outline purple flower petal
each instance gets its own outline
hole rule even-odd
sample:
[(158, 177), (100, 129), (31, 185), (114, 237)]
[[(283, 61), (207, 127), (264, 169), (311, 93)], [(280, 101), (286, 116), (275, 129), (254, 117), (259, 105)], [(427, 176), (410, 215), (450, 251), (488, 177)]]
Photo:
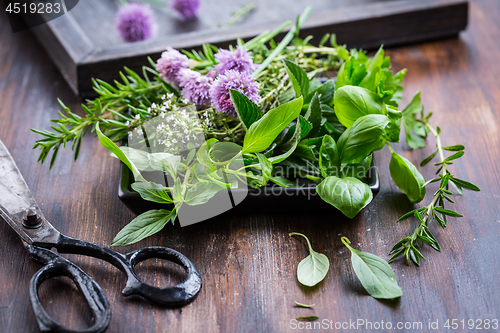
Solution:
[(178, 12), (181, 17), (185, 20), (194, 19), (197, 15), (200, 3), (200, 0), (173, 0), (171, 4), (171, 8)]
[(179, 82), (178, 75), (181, 69), (188, 68), (188, 59), (185, 55), (174, 49), (170, 47), (167, 47), (167, 51), (163, 52), (161, 56), (157, 61), (157, 69), (163, 79), (170, 83), (178, 84)]
[(219, 64), (214, 66), (218, 74), (224, 74), (228, 70), (235, 70), (239, 72), (252, 72), (259, 66), (253, 63), (253, 58), (250, 52), (238, 45), (234, 51), (220, 49), (216, 55), (215, 53), (215, 58), (218, 63)]
[(115, 22), (116, 27), (121, 37), (124, 42), (135, 42), (149, 39), (155, 35), (157, 28), (156, 22), (154, 18), (153, 13), (149, 5), (133, 3), (127, 3), (120, 8), (116, 15)]

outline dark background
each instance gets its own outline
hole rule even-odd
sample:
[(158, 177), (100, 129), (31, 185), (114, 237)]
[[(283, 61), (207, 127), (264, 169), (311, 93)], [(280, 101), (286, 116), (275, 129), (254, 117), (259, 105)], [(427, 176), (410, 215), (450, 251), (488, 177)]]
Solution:
[[(120, 292), (126, 282), (120, 272), (107, 263), (86, 257), (68, 256), (95, 278), (107, 294), (113, 313), (108, 332), (198, 332), (211, 331), (234, 332), (255, 332), (290, 331), (290, 320), (298, 316), (313, 315), (339, 322), (360, 319), (376, 322), (432, 321), (439, 320), (440, 330), (447, 319), (500, 319), (498, 240), (500, 229), (499, 189), (500, 71), (500, 0), (477, 0), (470, 3), (470, 27), (457, 38), (388, 50), (395, 70), (408, 68), (404, 104), (420, 89), (426, 110), (434, 111), (433, 123), (441, 127), (443, 145), (466, 144), (466, 155), (451, 167), (456, 175), (471, 181), (481, 188), (482, 192), (466, 192), (464, 197), (457, 197), (453, 208), (466, 216), (450, 220), (447, 230), (431, 227), (442, 247), (442, 254), (425, 247), (422, 267), (408, 266), (400, 260), (392, 264), (404, 293), (401, 299), (394, 302), (378, 301), (368, 296), (356, 278), (350, 265), (350, 254), (340, 241), (341, 236), (347, 236), (356, 248), (373, 253), (387, 260), (390, 247), (414, 229), (415, 221), (395, 222), (398, 217), (413, 207), (390, 179), (388, 168), (390, 152), (385, 149), (375, 154), (381, 177), (381, 191), (367, 208), (351, 221), (330, 210), (298, 214), (234, 214), (184, 228), (169, 225), (161, 232), (135, 245), (119, 249), (124, 252), (150, 245), (168, 246), (185, 254), (198, 268), (204, 280), (203, 288), (195, 302), (180, 309), (158, 308), (138, 298), (125, 299)], [(53, 170), (37, 164), (38, 151), (30, 150), (38, 136), (30, 128), (44, 129), (50, 127), (49, 119), (58, 117), (58, 97), (69, 107), (81, 114), (80, 103), (41, 47), (28, 30), (12, 35), (6, 15), (1, 13), (0, 21), (0, 137), (12, 154), (45, 215), (57, 229), (70, 236), (108, 245), (119, 230), (135, 216), (117, 198), (118, 160), (108, 158), (109, 152), (90, 136), (84, 139), (78, 162), (73, 162), (71, 150), (61, 151)], [(17, 235), (4, 222), (0, 225), (0, 332), (37, 332), (36, 323), (29, 304), (28, 282), (40, 266), (29, 260)], [(40, 295), (49, 312), (63, 323), (74, 328), (83, 328), (91, 321), (82, 299), (65, 278), (43, 283)], [(325, 280), (313, 289), (302, 288), (295, 279), (297, 264), (308, 254), (304, 241), (287, 236), (292, 231), (303, 233), (309, 237), (315, 250), (328, 256), (331, 266)], [(164, 286), (181, 282), (183, 273), (171, 265), (149, 261), (138, 267), (139, 274), (151, 283)], [(395, 146), (396, 150), (416, 164), (433, 151), (434, 140), (429, 138), (429, 148), (411, 152), (404, 143)], [(295, 301), (317, 304), (312, 310), (293, 307)], [(433, 166), (420, 169), (428, 180), (435, 171)], [(425, 203), (429, 201), (435, 185), (430, 185)]]

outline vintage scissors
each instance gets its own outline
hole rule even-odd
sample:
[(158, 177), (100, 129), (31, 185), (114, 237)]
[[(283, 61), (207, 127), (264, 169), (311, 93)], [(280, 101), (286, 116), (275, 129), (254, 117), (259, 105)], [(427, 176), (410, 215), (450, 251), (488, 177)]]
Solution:
[[(119, 268), (127, 277), (126, 285), (122, 292), (125, 296), (134, 295), (139, 295), (155, 304), (167, 306), (180, 306), (188, 303), (194, 299), (200, 290), (202, 285), (201, 276), (190, 260), (177, 251), (163, 247), (147, 247), (125, 254), (120, 253), (100, 245), (69, 237), (62, 234), (47, 221), (42, 213), (5, 145), (0, 140), (0, 215), (18, 234), (21, 238), (30, 258), (37, 263), (44, 265), (31, 279), (29, 289), (32, 308), (41, 332), (76, 332), (66, 328), (50, 317), (43, 307), (38, 296), (38, 290), (43, 281), (53, 277), (62, 276), (70, 277), (76, 285), (85, 298), (94, 316), (94, 323), (91, 327), (79, 332), (102, 332), (106, 330), (111, 316), (110, 307), (106, 297), (99, 285), (87, 274), (76, 265), (49, 249), (55, 248), (59, 253), (70, 253), (90, 256), (104, 260)], [(187, 277), (185, 281), (175, 286), (166, 288), (160, 288), (149, 285), (140, 280), (134, 272), (134, 266), (140, 262), (150, 258), (158, 258), (165, 259), (180, 265), (187, 271)]]

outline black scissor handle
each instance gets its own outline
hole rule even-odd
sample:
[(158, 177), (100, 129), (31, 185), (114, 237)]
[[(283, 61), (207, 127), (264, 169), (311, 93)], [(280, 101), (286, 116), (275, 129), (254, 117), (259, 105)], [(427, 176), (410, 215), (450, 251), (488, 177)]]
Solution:
[[(125, 255), (118, 252), (97, 244), (69, 237), (61, 234), (57, 243), (50, 245), (55, 247), (60, 253), (67, 253), (80, 254), (95, 257), (106, 261), (118, 268), (127, 276), (127, 281), (126, 286), (122, 292), (125, 296), (138, 295), (156, 304), (166, 306), (182, 306), (194, 300), (201, 288), (202, 284), (201, 276), (192, 262), (182, 254), (172, 249), (161, 247), (148, 247), (131, 252)], [(144, 282), (135, 274), (134, 269), (135, 265), (142, 261), (151, 258), (165, 259), (180, 265), (187, 271), (187, 278), (181, 283), (175, 286), (164, 288), (159, 288), (148, 284)]]
[[(77, 266), (71, 262), (51, 251), (46, 249), (30, 245), (27, 246), (31, 259), (45, 265), (31, 278), (29, 291), (32, 308), (36, 318), (39, 327), (41, 332), (76, 333), (100, 333), (105, 331), (109, 324), (111, 316), (110, 306), (105, 295), (99, 285), (87, 274)], [(48, 315), (40, 301), (38, 293), (40, 286), (45, 280), (60, 276), (65, 276), (71, 279), (85, 298), (93, 314), (94, 324), (89, 328), (77, 331), (69, 329), (63, 326)]]

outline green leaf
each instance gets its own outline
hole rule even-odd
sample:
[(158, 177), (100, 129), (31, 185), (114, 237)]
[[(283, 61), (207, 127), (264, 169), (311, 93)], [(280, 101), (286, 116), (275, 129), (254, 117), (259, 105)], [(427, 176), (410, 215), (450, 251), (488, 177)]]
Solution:
[(274, 183), (282, 187), (293, 187), (298, 185), (286, 178), (282, 177), (271, 177), (270, 180)]
[(175, 155), (168, 153), (149, 153), (148, 156), (149, 162), (152, 169), (168, 173), (168, 174), (174, 178), (176, 177), (180, 162), (181, 158), (180, 156)]
[(262, 154), (258, 153), (256, 153), (260, 166), (262, 173), (263, 180), (261, 184), (262, 186), (266, 185), (271, 178), (273, 168), (273, 164)]
[(315, 306), (315, 304), (313, 304), (309, 305), (305, 304), (295, 301), (294, 301), (296, 305), (297, 306), (303, 308), (311, 308)]
[(323, 177), (334, 176), (338, 176), (340, 169), (340, 155), (338, 151), (337, 146), (334, 140), (329, 135), (325, 135), (323, 138), (319, 153), (319, 166)]
[(452, 176), (450, 179), (451, 181), (462, 188), (463, 188), (474, 191), (480, 191), (480, 188), (473, 184), (467, 181), (460, 179), (456, 178)]
[(250, 100), (243, 94), (238, 91), (231, 89), (230, 91), (232, 102), (235, 107), (238, 117), (246, 131), (254, 122), (259, 120), (263, 116), (262, 112), (257, 105)]
[(463, 217), (463, 215), (451, 210), (446, 209), (439, 207), (435, 207), (434, 209), (439, 212), (445, 215), (451, 216), (454, 217)]
[(373, 198), (372, 192), (369, 186), (358, 179), (350, 177), (340, 178), (333, 176), (331, 176), (324, 179), (321, 183), (317, 185), (316, 190), (320, 197), (326, 202), (332, 205), (349, 218), (354, 218)]
[(346, 237), (342, 237), (342, 241), (346, 247), (348, 247), (351, 252), (351, 263), (356, 275), (367, 292), (373, 297), (379, 299), (393, 299), (402, 296), (402, 289), (398, 286), (396, 277), (394, 272), (387, 262), (377, 256), (370, 253), (359, 251), (354, 249), (350, 246), (350, 242)]
[(135, 243), (160, 231), (170, 220), (173, 223), (177, 215), (176, 210), (169, 211), (161, 209), (163, 210), (150, 210), (138, 216), (134, 219), (119, 232), (111, 243), (111, 246), (123, 246)]
[[(308, 136), (311, 137), (316, 137), (319, 133), (321, 129), (322, 113), (320, 105), (320, 101), (317, 93), (315, 93), (309, 105), (309, 107), (305, 115), (305, 119), (309, 121), (312, 125), (312, 129), (309, 131)], [(306, 136), (301, 136), (304, 137)]]
[(163, 185), (158, 184), (153, 182), (136, 182), (131, 185), (132, 189), (139, 193), (142, 198), (149, 201), (165, 204), (172, 204), (173, 201), (168, 194)]
[(362, 181), (366, 178), (366, 174), (369, 172), (373, 156), (372, 154), (371, 154), (361, 162), (357, 164), (346, 164), (342, 170), (342, 177), (351, 177), (356, 178)]
[(99, 140), (101, 144), (118, 158), (131, 170), (133, 174), (135, 179), (141, 181), (145, 181), (137, 167), (134, 164), (114, 142), (113, 142), (102, 133), (99, 127), (99, 123), (96, 123), (96, 132)]
[(335, 112), (341, 124), (349, 128), (355, 123), (358, 118), (370, 114), (378, 114), (383, 115), (387, 113), (386, 108), (383, 102), (378, 95), (373, 92), (361, 87), (351, 86), (345, 86), (336, 90), (334, 98), (334, 106)]
[(308, 100), (311, 100), (313, 96), (314, 96), (316, 92), (320, 95), (319, 98), (320, 103), (323, 104), (328, 105), (332, 105), (335, 89), (335, 84), (333, 80), (328, 80), (320, 86), (311, 92), (309, 94)]
[[(285, 152), (279, 155), (276, 155), (269, 158), (269, 160), (272, 164), (276, 164), (281, 162), (288, 158), (295, 150), (302, 136), (302, 126), (298, 126), (298, 128), (295, 124), (295, 130), (293, 135), (289, 143), (280, 147), (281, 148), (285, 149)], [(301, 118), (299, 115), (298, 121), (301, 122)]]
[(417, 120), (417, 116), (423, 112), (423, 108), (421, 102), (420, 92), (417, 92), (414, 96), (410, 102), (402, 112), (403, 123), (405, 128), (406, 140), (409, 147), (413, 149), (417, 149), (425, 147), (426, 145), (424, 138), (427, 136), (427, 132), (423, 124)]
[(462, 150), (460, 151), (459, 151), (448, 157), (443, 160), (443, 162), (446, 162), (457, 159), (463, 156), (466, 153)]
[(283, 104), (269, 111), (259, 120), (253, 123), (248, 130), (244, 138), (243, 153), (247, 153), (260, 152), (268, 148), (275, 139), (292, 120), (298, 117), (301, 111), (303, 100), (301, 97), (285, 104)]
[(340, 88), (347, 85), (358, 86), (365, 76), (367, 75), (366, 66), (358, 61), (355, 57), (352, 56), (341, 66), (337, 74), (337, 80), (335, 86), (336, 92)]
[(298, 281), (302, 284), (306, 286), (313, 287), (324, 279), (328, 271), (329, 267), (329, 261), (327, 257), (323, 254), (316, 252), (312, 249), (311, 245), (308, 239), (305, 235), (298, 233), (293, 232), (289, 234), (291, 236), (296, 235), (304, 237), (306, 239), (309, 249), (310, 254), (304, 259), (299, 263), (297, 270), (297, 275)]
[(438, 150), (435, 150), (434, 152), (423, 160), (422, 161), (420, 164), (421, 167), (425, 166), (427, 164), (435, 157), (438, 152)]
[(385, 128), (389, 121), (388, 117), (384, 115), (368, 115), (360, 118), (349, 128), (341, 135), (337, 143), (338, 150), (340, 154), (340, 159), (342, 164), (347, 163), (360, 163), (375, 150), (381, 149), (385, 143)]
[(450, 151), (461, 151), (465, 149), (466, 148), (462, 145), (454, 145), (452, 146), (442, 147), (442, 149)]
[(296, 98), (303, 96), (304, 98), (308, 95), (309, 89), (309, 79), (306, 72), (298, 65), (294, 63), (287, 59), (282, 59), (285, 66), (286, 70), (288, 74), (294, 90)]
[[(127, 146), (121, 146), (118, 148), (124, 152), (124, 153), (132, 163), (136, 166), (139, 171), (153, 171), (153, 170), (150, 166), (148, 158), (148, 152), (143, 150), (137, 149), (132, 148)], [(117, 158), (117, 156), (113, 153), (112, 152), (111, 156)]]
[(316, 320), (320, 318), (317, 316), (312, 315), (310, 316), (297, 316), (296, 319), (299, 320), (315, 321)]
[(191, 206), (204, 204), (210, 200), (216, 193), (224, 189), (224, 188), (217, 184), (213, 182), (198, 182), (186, 192), (185, 198), (185, 202)]
[(388, 106), (387, 109), (388, 112), (387, 115), (389, 119), (389, 123), (386, 127), (386, 136), (388, 141), (393, 142), (400, 142), (401, 120), (402, 116), (402, 112), (392, 109), (392, 107)]
[(395, 153), (392, 153), (391, 159), (389, 167), (392, 178), (396, 184), (408, 197), (412, 203), (420, 202), (424, 198), (426, 193), (425, 180), (423, 177), (413, 164), (407, 159)]

